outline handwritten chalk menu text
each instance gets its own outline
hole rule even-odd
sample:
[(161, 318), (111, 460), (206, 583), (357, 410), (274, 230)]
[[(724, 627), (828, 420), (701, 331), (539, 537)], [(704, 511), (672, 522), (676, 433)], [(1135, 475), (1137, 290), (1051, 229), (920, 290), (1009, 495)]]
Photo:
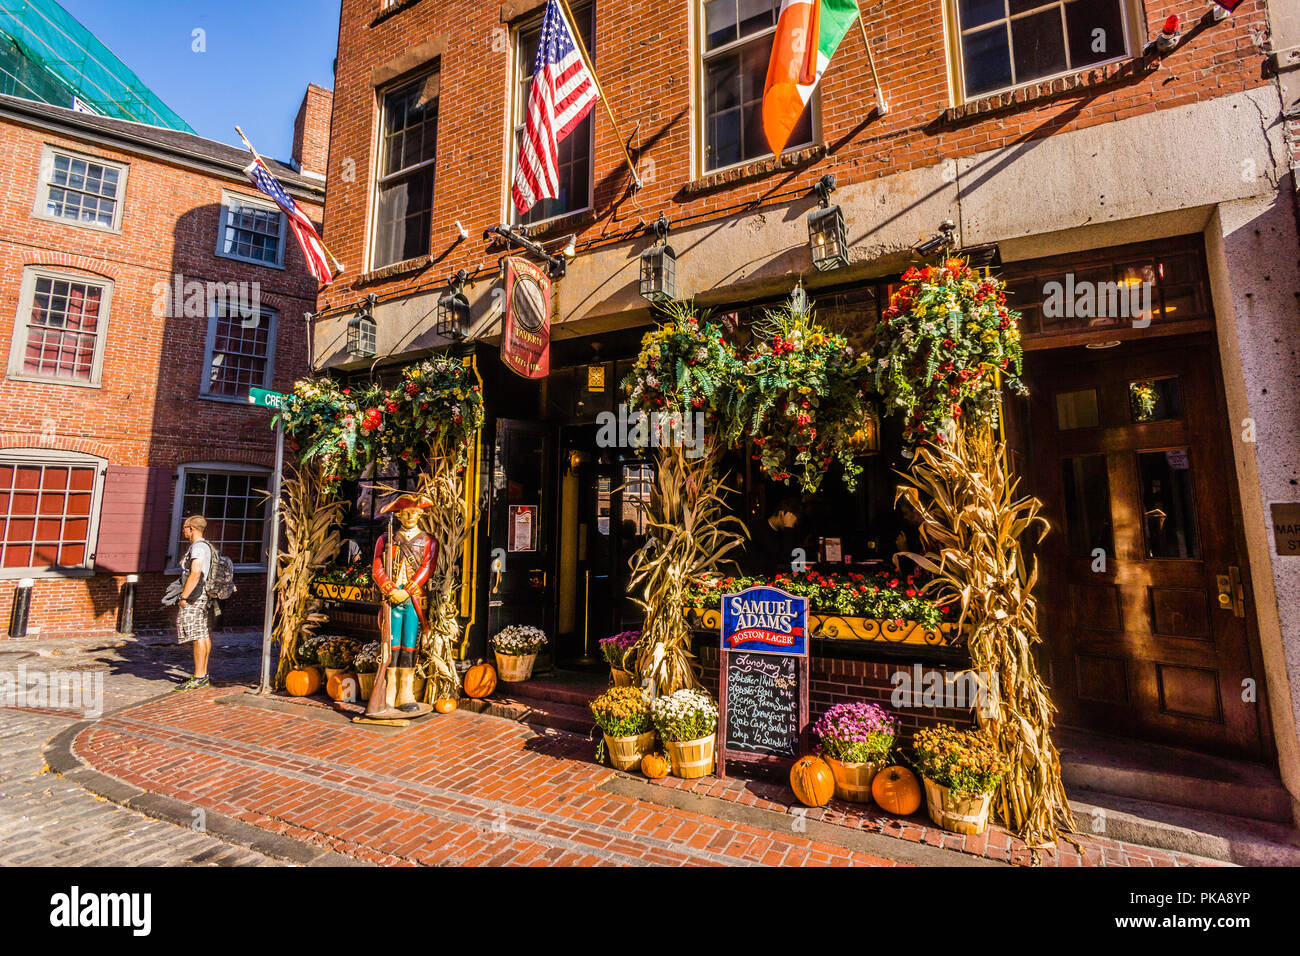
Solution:
[(757, 764), (770, 767), (788, 767), (801, 753), (806, 742), (808, 718), (808, 601), (775, 588), (761, 586), (723, 596), (721, 636), (720, 728), (717, 767), (718, 777), (724, 777), (727, 761)]

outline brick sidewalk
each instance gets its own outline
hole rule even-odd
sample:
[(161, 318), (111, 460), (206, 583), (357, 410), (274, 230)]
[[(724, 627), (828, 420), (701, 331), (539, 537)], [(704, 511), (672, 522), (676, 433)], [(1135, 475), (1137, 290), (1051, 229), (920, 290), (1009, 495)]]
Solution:
[[(1028, 852), (1001, 830), (970, 839), (938, 831), (917, 817), (902, 821), (837, 801), (829, 807), (806, 811), (790, 807), (779, 785), (740, 779), (654, 782), (594, 764), (592, 741), (561, 732), (536, 733), (512, 721), (462, 711), (423, 720), (404, 730), (353, 725), (328, 712), (260, 701), (217, 688), (159, 698), (102, 719), (76, 736), (72, 752), (91, 768), (148, 791), (363, 860), (386, 864), (547, 865), (667, 864), (896, 865), (899, 860), (944, 865), (1028, 860)], [(1103, 840), (1087, 839), (1082, 857), (1070, 847), (1043, 862), (1070, 865), (1197, 865), (1212, 862)]]

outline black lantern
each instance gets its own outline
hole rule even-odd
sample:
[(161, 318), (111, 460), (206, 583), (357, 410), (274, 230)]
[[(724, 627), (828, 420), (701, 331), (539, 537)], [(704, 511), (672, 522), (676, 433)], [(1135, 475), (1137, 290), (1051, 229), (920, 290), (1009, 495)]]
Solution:
[(848, 244), (844, 219), (840, 206), (829, 204), (829, 194), (835, 190), (835, 178), (828, 174), (822, 176), (814, 186), (821, 203), (820, 207), (809, 212), (807, 216), (810, 246), (813, 265), (820, 271), (827, 271), (848, 266)]
[(668, 220), (661, 214), (654, 224), (657, 241), (642, 253), (640, 259), (640, 295), (655, 304), (662, 304), (676, 299), (676, 257), (671, 247), (667, 245), (666, 238), (669, 226)]
[(372, 311), (377, 301), (377, 296), (373, 293), (367, 297), (365, 305), (361, 307), (354, 318), (349, 321), (347, 328), (347, 350), (350, 356), (360, 359), (374, 357), (377, 349), (377, 327)]
[(449, 281), (449, 290), (438, 299), (437, 310), (436, 331), (439, 335), (457, 340), (463, 340), (467, 334), (466, 330), (470, 322), (470, 304), (464, 292), (464, 286), (469, 274), (464, 270), (459, 270)]

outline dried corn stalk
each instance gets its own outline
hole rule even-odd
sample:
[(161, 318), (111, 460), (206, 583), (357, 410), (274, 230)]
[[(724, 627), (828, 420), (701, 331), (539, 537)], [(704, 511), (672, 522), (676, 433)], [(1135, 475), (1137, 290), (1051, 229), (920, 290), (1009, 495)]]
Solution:
[(297, 643), (312, 633), (325, 617), (313, 613), (310, 589), (312, 579), (337, 556), (342, 544), (339, 527), (345, 503), (334, 496), (334, 486), (324, 480), (314, 462), (300, 466), (281, 482), (281, 506), (284, 531), (285, 549), (277, 553), (276, 607), (273, 622), (272, 638), (279, 646), (279, 660), (275, 682), (277, 688), (283, 688), (285, 678), (293, 666)]
[(979, 726), (991, 732), (1012, 767), (995, 796), (995, 810), (1004, 823), (1034, 850), (1052, 846), (1076, 825), (1062, 784), (1059, 754), (1051, 739), (1055, 708), (1035, 662), (1032, 648), (1040, 642), (1033, 589), (1038, 575), (1036, 559), (1027, 569), (1022, 550), (1022, 537), (1035, 530), (1040, 542), (1050, 526), (1040, 514), (1041, 502), (1033, 497), (1016, 498), (1017, 480), (1006, 472), (1004, 446), (994, 439), (990, 426), (973, 424), (961, 426), (950, 443), (920, 446), (907, 477), (913, 484), (897, 488), (896, 499), (904, 499), (922, 515), (921, 533), (928, 555), (907, 555), (935, 576), (924, 591), (938, 603), (960, 603), (959, 629), (965, 638), (975, 671), (985, 676), (984, 685), (996, 693), (992, 706), (977, 709)]
[(723, 496), (729, 490), (715, 470), (718, 452), (711, 444), (700, 458), (690, 458), (681, 444), (659, 449), (658, 466), (648, 506), (647, 545), (633, 556), (629, 587), (637, 604), (646, 610), (642, 636), (636, 647), (637, 671), (642, 679), (652, 680), (656, 694), (670, 694), (681, 688), (699, 688), (698, 666), (690, 649), (690, 631), (684, 616), (685, 589), (692, 578), (716, 569), (729, 553), (741, 545), (748, 532), (740, 518), (726, 514)]

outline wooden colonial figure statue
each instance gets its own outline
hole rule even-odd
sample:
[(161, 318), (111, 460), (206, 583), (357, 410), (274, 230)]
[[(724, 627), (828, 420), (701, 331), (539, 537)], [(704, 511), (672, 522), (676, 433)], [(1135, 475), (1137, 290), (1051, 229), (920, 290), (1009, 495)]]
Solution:
[(386, 683), (386, 703), (389, 710), (394, 708), (405, 713), (414, 713), (422, 709), (413, 694), (416, 649), (427, 620), (424, 587), (432, 575), (439, 552), (439, 542), (418, 527), (421, 512), (434, 504), (427, 496), (403, 495), (382, 508), (381, 514), (396, 513), (400, 529), (395, 532), (390, 547), (387, 534), (381, 535), (376, 545), (372, 571), (375, 583), (390, 607), (390, 675)]

